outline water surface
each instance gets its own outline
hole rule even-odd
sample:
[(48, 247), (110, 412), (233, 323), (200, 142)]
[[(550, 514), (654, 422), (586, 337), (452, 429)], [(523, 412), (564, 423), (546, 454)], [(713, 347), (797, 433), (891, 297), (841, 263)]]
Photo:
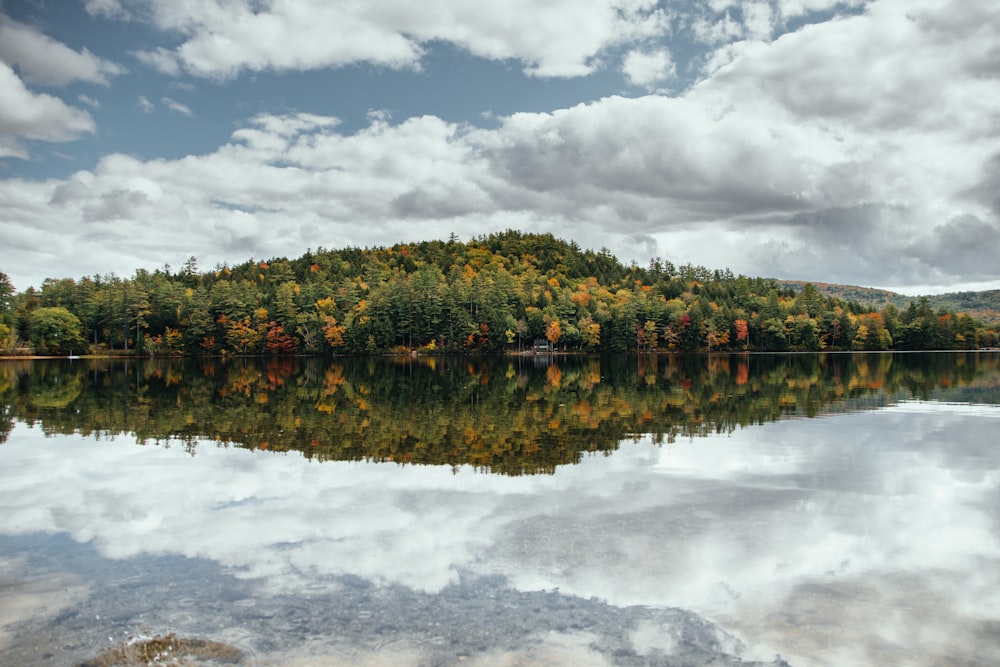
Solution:
[(439, 359), (415, 364), (382, 361), (71, 362), (0, 365), (0, 615), (0, 665), (108, 664), (141, 641), (169, 636), (236, 648), (238, 653), (194, 651), (174, 664), (317, 665), (397, 664), (736, 665), (992, 665), (1000, 662), (1000, 367), (996, 354), (934, 354), (512, 360)]

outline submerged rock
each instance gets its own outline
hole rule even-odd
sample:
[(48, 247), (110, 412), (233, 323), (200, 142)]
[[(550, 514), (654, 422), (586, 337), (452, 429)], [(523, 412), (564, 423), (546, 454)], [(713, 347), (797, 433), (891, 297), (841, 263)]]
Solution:
[(148, 638), (131, 638), (122, 644), (115, 646), (92, 659), (80, 663), (79, 667), (134, 667), (152, 665), (171, 667), (202, 665), (206, 666), (215, 665), (240, 664), (245, 656), (243, 651), (230, 645), (208, 639), (179, 637), (173, 633)]

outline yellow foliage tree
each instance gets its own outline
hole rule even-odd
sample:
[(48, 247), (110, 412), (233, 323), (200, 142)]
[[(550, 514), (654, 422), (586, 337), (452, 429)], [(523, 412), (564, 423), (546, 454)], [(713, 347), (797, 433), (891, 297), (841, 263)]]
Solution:
[(331, 348), (338, 348), (344, 346), (344, 338), (345, 326), (339, 325), (335, 317), (327, 316), (323, 328), (324, 336)]
[(546, 337), (552, 345), (556, 345), (561, 337), (562, 331), (560, 324), (558, 320), (553, 319), (546, 325), (545, 332)]

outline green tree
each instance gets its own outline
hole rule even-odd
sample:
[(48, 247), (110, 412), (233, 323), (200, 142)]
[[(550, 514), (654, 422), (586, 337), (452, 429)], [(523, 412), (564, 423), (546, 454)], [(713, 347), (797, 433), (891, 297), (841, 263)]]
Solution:
[(15, 291), (13, 284), (6, 273), (0, 272), (0, 318), (4, 318), (10, 310), (12, 305), (12, 301)]
[(300, 286), (293, 281), (289, 280), (277, 285), (273, 302), (273, 310), (277, 323), (287, 330), (294, 330), (298, 321), (299, 309), (296, 303), (296, 299), (301, 290)]
[(0, 272), (0, 349), (5, 350), (14, 347), (16, 337), (14, 329), (15, 325), (15, 319), (12, 306), (15, 293), (14, 287), (6, 273)]
[(86, 351), (87, 345), (82, 335), (82, 326), (78, 318), (62, 306), (38, 308), (32, 312), (29, 327), (29, 339), (31, 346), (36, 353), (57, 355), (76, 354)]
[(6, 351), (12, 349), (15, 344), (15, 338), (13, 329), (6, 324), (0, 321), (0, 350)]

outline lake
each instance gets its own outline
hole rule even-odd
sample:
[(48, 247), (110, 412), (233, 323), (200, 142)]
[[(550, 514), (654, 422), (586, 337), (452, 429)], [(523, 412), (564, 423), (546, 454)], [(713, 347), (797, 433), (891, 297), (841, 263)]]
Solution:
[(680, 665), (905, 666), (1000, 665), (1000, 353), (954, 353), (374, 359), (82, 360), (0, 361), (0, 665)]

